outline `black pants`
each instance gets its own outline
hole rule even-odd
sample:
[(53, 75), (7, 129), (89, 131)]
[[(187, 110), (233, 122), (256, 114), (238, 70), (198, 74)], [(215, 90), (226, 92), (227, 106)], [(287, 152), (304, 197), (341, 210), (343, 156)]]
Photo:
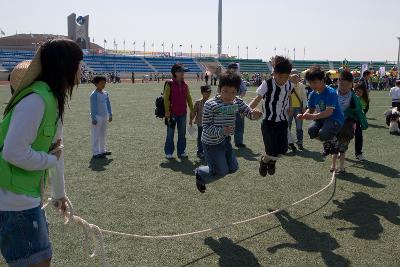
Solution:
[(363, 152), (362, 153), (363, 143), (363, 135), (360, 123), (358, 122), (356, 123), (355, 136), (355, 156), (361, 155)]
[(398, 107), (396, 108), (400, 109), (400, 102), (392, 102), (392, 108)]
[(261, 128), (265, 147), (265, 151), (268, 156), (277, 157), (286, 153), (288, 149), (288, 141), (287, 137), (288, 133), (288, 121), (275, 122), (264, 120), (262, 122)]

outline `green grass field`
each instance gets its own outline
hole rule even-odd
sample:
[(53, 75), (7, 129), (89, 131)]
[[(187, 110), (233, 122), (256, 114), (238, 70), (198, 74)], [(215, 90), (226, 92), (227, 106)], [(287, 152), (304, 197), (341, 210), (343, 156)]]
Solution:
[[(108, 145), (113, 154), (106, 160), (91, 161), (89, 106), (89, 95), (93, 86), (82, 85), (76, 90), (66, 114), (64, 129), (65, 159), (65, 170), (67, 193), (78, 215), (104, 229), (150, 235), (182, 233), (222, 225), (263, 214), (269, 209), (287, 205), (317, 191), (330, 182), (329, 159), (324, 160), (319, 154), (321, 143), (304, 138), (307, 151), (285, 156), (278, 161), (276, 175), (263, 178), (258, 173), (258, 158), (263, 149), (260, 127), (260, 121), (246, 121), (245, 138), (248, 149), (236, 151), (240, 167), (238, 172), (209, 185), (206, 194), (200, 194), (195, 187), (194, 169), (202, 163), (196, 158), (196, 139), (187, 135), (189, 160), (168, 161), (164, 158), (163, 149), (166, 132), (164, 123), (154, 117), (154, 100), (162, 88), (161, 84), (123, 84), (107, 86), (113, 106), (114, 120), (109, 126)], [(171, 240), (150, 240), (132, 239), (104, 234), (106, 250), (110, 266), (390, 266), (400, 266), (400, 210), (399, 137), (390, 135), (384, 123), (383, 113), (390, 102), (386, 92), (373, 92), (369, 116), (370, 127), (364, 134), (364, 153), (369, 161), (361, 163), (355, 161), (353, 141), (347, 155), (347, 174), (338, 176), (336, 192), (331, 202), (324, 206), (333, 192), (333, 186), (320, 195), (290, 209), (286, 213), (215, 232)], [(53, 266), (100, 266), (100, 258), (89, 259), (82, 251), (83, 234), (80, 228), (63, 224), (53, 210), (47, 211), (53, 248)], [(0, 86), (1, 113), (9, 97), (9, 86)], [(191, 83), (192, 94), (198, 98), (200, 84)], [(247, 100), (254, 96), (255, 88), (251, 88)]]

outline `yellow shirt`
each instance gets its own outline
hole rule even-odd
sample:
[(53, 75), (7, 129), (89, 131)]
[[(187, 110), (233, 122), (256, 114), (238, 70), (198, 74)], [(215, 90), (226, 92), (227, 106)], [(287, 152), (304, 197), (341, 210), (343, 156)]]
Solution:
[[(305, 107), (307, 100), (305, 91), (305, 87), (303, 84), (299, 83), (298, 82), (295, 86), (294, 84), (294, 89), (296, 92), (298, 96), (298, 98), (294, 92), (291, 94), (292, 108), (302, 108), (302, 104), (303, 104), (303, 108)], [(300, 101), (299, 99), (300, 97)]]

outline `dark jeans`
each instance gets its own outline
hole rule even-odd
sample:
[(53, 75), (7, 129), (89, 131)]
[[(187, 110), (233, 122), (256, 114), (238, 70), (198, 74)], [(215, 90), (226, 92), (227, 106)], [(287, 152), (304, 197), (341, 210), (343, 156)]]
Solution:
[(239, 115), (241, 114), (237, 113), (236, 112), (235, 130), (234, 137), (234, 141), (235, 145), (239, 145), (243, 144), (243, 139), (245, 123), (245, 118)]
[(363, 146), (363, 132), (361, 128), (361, 126), (359, 122), (356, 123), (355, 136), (355, 156), (357, 156), (363, 154), (362, 150)]
[(290, 137), (289, 139), (289, 143), (293, 143), (293, 141), (291, 137), (291, 133), (290, 131), (292, 127), (292, 123), (294, 119), (296, 126), (296, 132), (297, 142), (295, 142), (299, 145), (302, 145), (303, 143), (303, 121), (298, 119), (297, 120), (297, 115), (300, 114), (302, 114), (302, 108), (293, 108), (293, 115), (289, 117), (288, 122), (289, 128), (289, 132), (288, 137)]
[(203, 128), (202, 126), (198, 126), (198, 130), (197, 143), (197, 154), (202, 154), (204, 153), (203, 149), (203, 145), (201, 141), (201, 139)]
[(309, 126), (308, 132), (311, 139), (315, 139), (315, 138), (319, 137), (320, 141), (324, 142), (332, 140), (339, 132), (342, 126), (336, 121), (332, 119), (328, 118), (329, 119), (316, 120), (312, 122)]
[(178, 116), (172, 116), (171, 121), (171, 126), (167, 126), (167, 132), (166, 141), (164, 149), (166, 155), (171, 155), (173, 154), (175, 149), (174, 140), (175, 129), (177, 126), (178, 135), (177, 148), (178, 156), (183, 154), (184, 152), (185, 154), (186, 146), (186, 122), (187, 116), (185, 113), (184, 115)]
[(237, 171), (239, 167), (237, 160), (232, 148), (231, 141), (231, 137), (226, 137), (224, 141), (217, 145), (208, 145), (203, 143), (203, 145), (207, 166), (201, 166), (196, 169), (195, 172), (199, 177), (202, 183), (206, 184), (214, 181), (218, 179), (223, 177), (229, 173), (233, 173)]

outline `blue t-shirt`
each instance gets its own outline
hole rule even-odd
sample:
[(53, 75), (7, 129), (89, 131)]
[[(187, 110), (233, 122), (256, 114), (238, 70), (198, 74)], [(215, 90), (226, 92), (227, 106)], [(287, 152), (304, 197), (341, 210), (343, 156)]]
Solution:
[(336, 121), (341, 125), (345, 124), (344, 123), (344, 115), (342, 110), (341, 109), (339, 104), (337, 92), (333, 88), (326, 86), (324, 91), (322, 93), (318, 93), (314, 91), (310, 94), (309, 103), (308, 101), (308, 106), (313, 109), (317, 109), (321, 112), (326, 110), (327, 107), (330, 107), (334, 109), (332, 114), (330, 118)]

